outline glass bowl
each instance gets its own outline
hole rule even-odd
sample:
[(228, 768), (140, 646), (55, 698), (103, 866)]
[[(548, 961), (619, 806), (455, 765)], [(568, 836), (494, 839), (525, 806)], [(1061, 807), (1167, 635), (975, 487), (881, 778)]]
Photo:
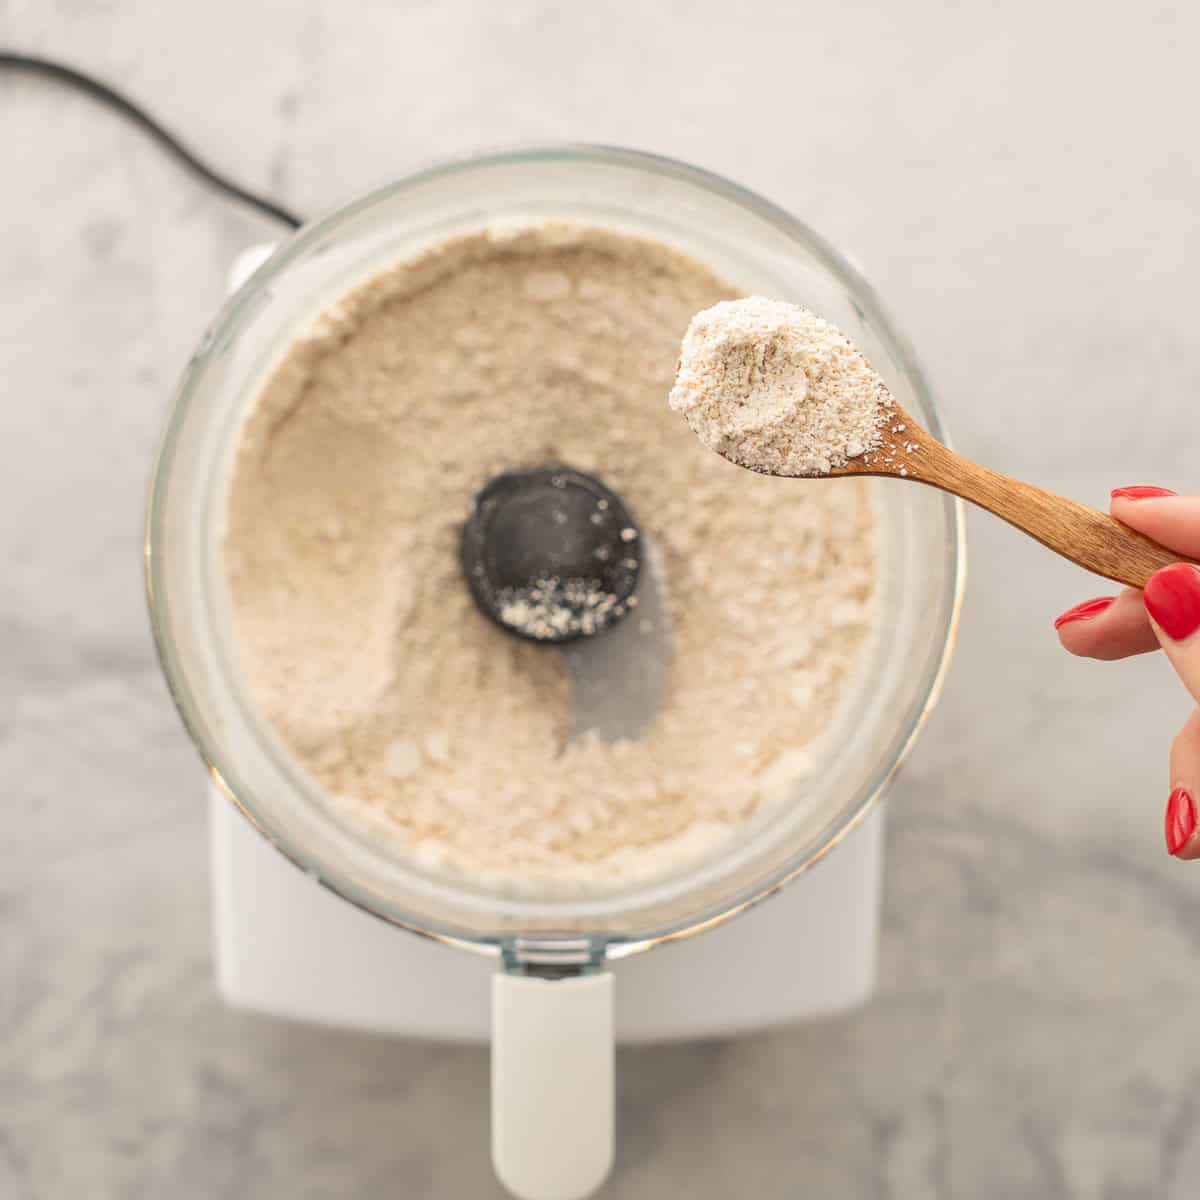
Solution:
[(797, 301), (833, 321), (864, 350), (903, 406), (940, 439), (945, 433), (912, 351), (890, 322), (869, 285), (842, 256), (793, 216), (735, 184), (680, 162), (620, 149), (565, 144), (486, 153), (440, 163), (388, 184), (290, 236), (223, 307), (186, 368), (171, 410), (152, 483), (146, 545), (149, 609), (161, 663), (181, 716), (216, 782), (282, 853), (345, 899), (397, 925), (479, 952), (593, 962), (618, 957), (706, 929), (768, 895), (828, 853), (878, 799), (916, 738), (936, 699), (951, 654), (964, 579), (962, 512), (959, 502), (932, 490), (878, 481), (882, 578), (878, 609), (890, 618), (867, 650), (864, 668), (822, 745), (819, 771), (805, 779), (804, 803), (760, 812), (712, 857), (685, 864), (670, 875), (570, 895), (558, 889), (514, 892), (430, 872), (384, 847), (333, 811), (260, 720), (232, 668), (232, 629), (222, 609), (218, 533), (232, 448), (257, 385), (296, 331), (337, 295), (417, 244), (507, 218), (545, 217), (608, 224), (676, 245), (746, 291)]

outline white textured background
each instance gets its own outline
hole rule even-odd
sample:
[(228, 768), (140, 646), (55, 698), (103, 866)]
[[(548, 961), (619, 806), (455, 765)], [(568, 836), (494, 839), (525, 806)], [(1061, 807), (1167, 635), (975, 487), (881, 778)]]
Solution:
[[(995, 466), (1095, 502), (1127, 482), (1195, 488), (1199, 462), (1200, 17), (1191, 3), (612, 3), (77, 0), (0, 0), (0, 43), (68, 58), (129, 89), (220, 165), (312, 215), (414, 162), (495, 142), (558, 137), (623, 143), (679, 156), (732, 176), (796, 211), (863, 264), (919, 349), (961, 448)], [(141, 504), (150, 455), (173, 381), (221, 295), (229, 257), (272, 227), (202, 189), (126, 125), (84, 99), (27, 77), (0, 77), (0, 1198), (174, 1199), (495, 1196), (487, 1159), (484, 1053), (386, 1043), (230, 1015), (217, 1004), (210, 975), (201, 776), (156, 671), (144, 618), (139, 570)], [(621, 1154), (610, 1197), (1186, 1199), (1200, 1194), (1200, 870), (1168, 860), (1162, 846), (1166, 743), (1187, 706), (1159, 661), (1100, 666), (1061, 655), (1049, 622), (1066, 605), (1105, 589), (993, 521), (972, 520), (972, 584), (952, 685), (892, 804), (881, 996), (865, 1014), (749, 1041), (626, 1053), (621, 1060)]]

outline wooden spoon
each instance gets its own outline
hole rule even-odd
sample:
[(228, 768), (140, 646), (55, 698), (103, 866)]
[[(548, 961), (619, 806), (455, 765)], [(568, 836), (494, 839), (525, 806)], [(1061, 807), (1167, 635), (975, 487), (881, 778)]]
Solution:
[(1140, 589), (1156, 571), (1174, 562), (1197, 562), (1172, 551), (1093, 508), (983, 467), (948, 449), (915, 421), (895, 403), (879, 449), (852, 459), (829, 476), (888, 476), (926, 484), (966, 499), (1010, 523), (1065, 558), (1101, 576)]

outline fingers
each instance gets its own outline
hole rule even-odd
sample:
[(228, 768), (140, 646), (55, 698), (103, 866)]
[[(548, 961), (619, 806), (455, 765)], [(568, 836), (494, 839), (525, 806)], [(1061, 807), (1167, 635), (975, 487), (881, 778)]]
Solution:
[(1143, 591), (1143, 599), (1159, 641), (1184, 684), (1195, 699), (1200, 703), (1200, 567), (1184, 563), (1176, 563), (1164, 568), (1151, 577)]
[(1200, 857), (1200, 837), (1197, 832), (1197, 815), (1196, 798), (1200, 793), (1200, 709), (1196, 709), (1192, 714), (1173, 744), (1170, 757), (1171, 787), (1165, 818), (1165, 833), (1168, 852), (1182, 859), (1193, 860)]
[(1112, 494), (1110, 511), (1115, 518), (1186, 557), (1200, 558), (1200, 496), (1177, 496), (1160, 488), (1131, 487), (1116, 489)]
[[(1103, 659), (1121, 658), (1161, 646), (1193, 699), (1200, 705), (1200, 568), (1188, 563), (1174, 563), (1153, 575), (1141, 593), (1131, 588), (1114, 597), (1100, 597), (1075, 606), (1056, 619), (1055, 626), (1064, 647), (1074, 654)], [(1200, 497), (1179, 497), (1159, 487), (1128, 487), (1112, 492), (1112, 516), (1184, 556), (1200, 559)], [(1169, 854), (1188, 860), (1200, 859), (1200, 813), (1196, 804), (1200, 791), (1200, 710), (1196, 708), (1173, 743), (1170, 757), (1171, 785), (1163, 828)]]
[[(1159, 642), (1147, 618), (1138, 591), (1129, 589), (1115, 597), (1101, 597), (1079, 604), (1060, 615), (1055, 622), (1061, 644), (1074, 655), (1104, 660), (1114, 660), (1158, 649)], [(1165, 488), (1138, 485), (1115, 489), (1112, 494), (1111, 512), (1119, 520), (1187, 557), (1200, 557), (1200, 496), (1179, 496)]]
[(1109, 661), (1158, 649), (1160, 643), (1150, 625), (1140, 593), (1134, 589), (1127, 589), (1116, 597), (1100, 597), (1076, 606), (1058, 617), (1054, 623), (1061, 643), (1071, 654)]
[[(1170, 661), (1194, 699), (1200, 702), (1200, 567), (1178, 562), (1159, 571), (1146, 584), (1143, 597), (1155, 633)], [(1165, 833), (1168, 851), (1182, 859), (1200, 858), (1200, 840), (1197, 836), (1197, 796), (1200, 792), (1200, 711), (1194, 711), (1173, 744), (1171, 754), (1171, 789), (1165, 819)]]

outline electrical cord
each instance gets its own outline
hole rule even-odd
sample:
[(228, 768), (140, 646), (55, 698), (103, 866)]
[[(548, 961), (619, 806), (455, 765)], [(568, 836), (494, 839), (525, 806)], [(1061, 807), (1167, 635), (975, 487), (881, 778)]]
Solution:
[(216, 190), (292, 228), (297, 228), (304, 223), (300, 217), (280, 204), (240, 186), (201, 160), (144, 109), (105, 83), (68, 65), (40, 57), (0, 49), (0, 67), (27, 71), (73, 87), (122, 115), (137, 125), (186, 168)]

